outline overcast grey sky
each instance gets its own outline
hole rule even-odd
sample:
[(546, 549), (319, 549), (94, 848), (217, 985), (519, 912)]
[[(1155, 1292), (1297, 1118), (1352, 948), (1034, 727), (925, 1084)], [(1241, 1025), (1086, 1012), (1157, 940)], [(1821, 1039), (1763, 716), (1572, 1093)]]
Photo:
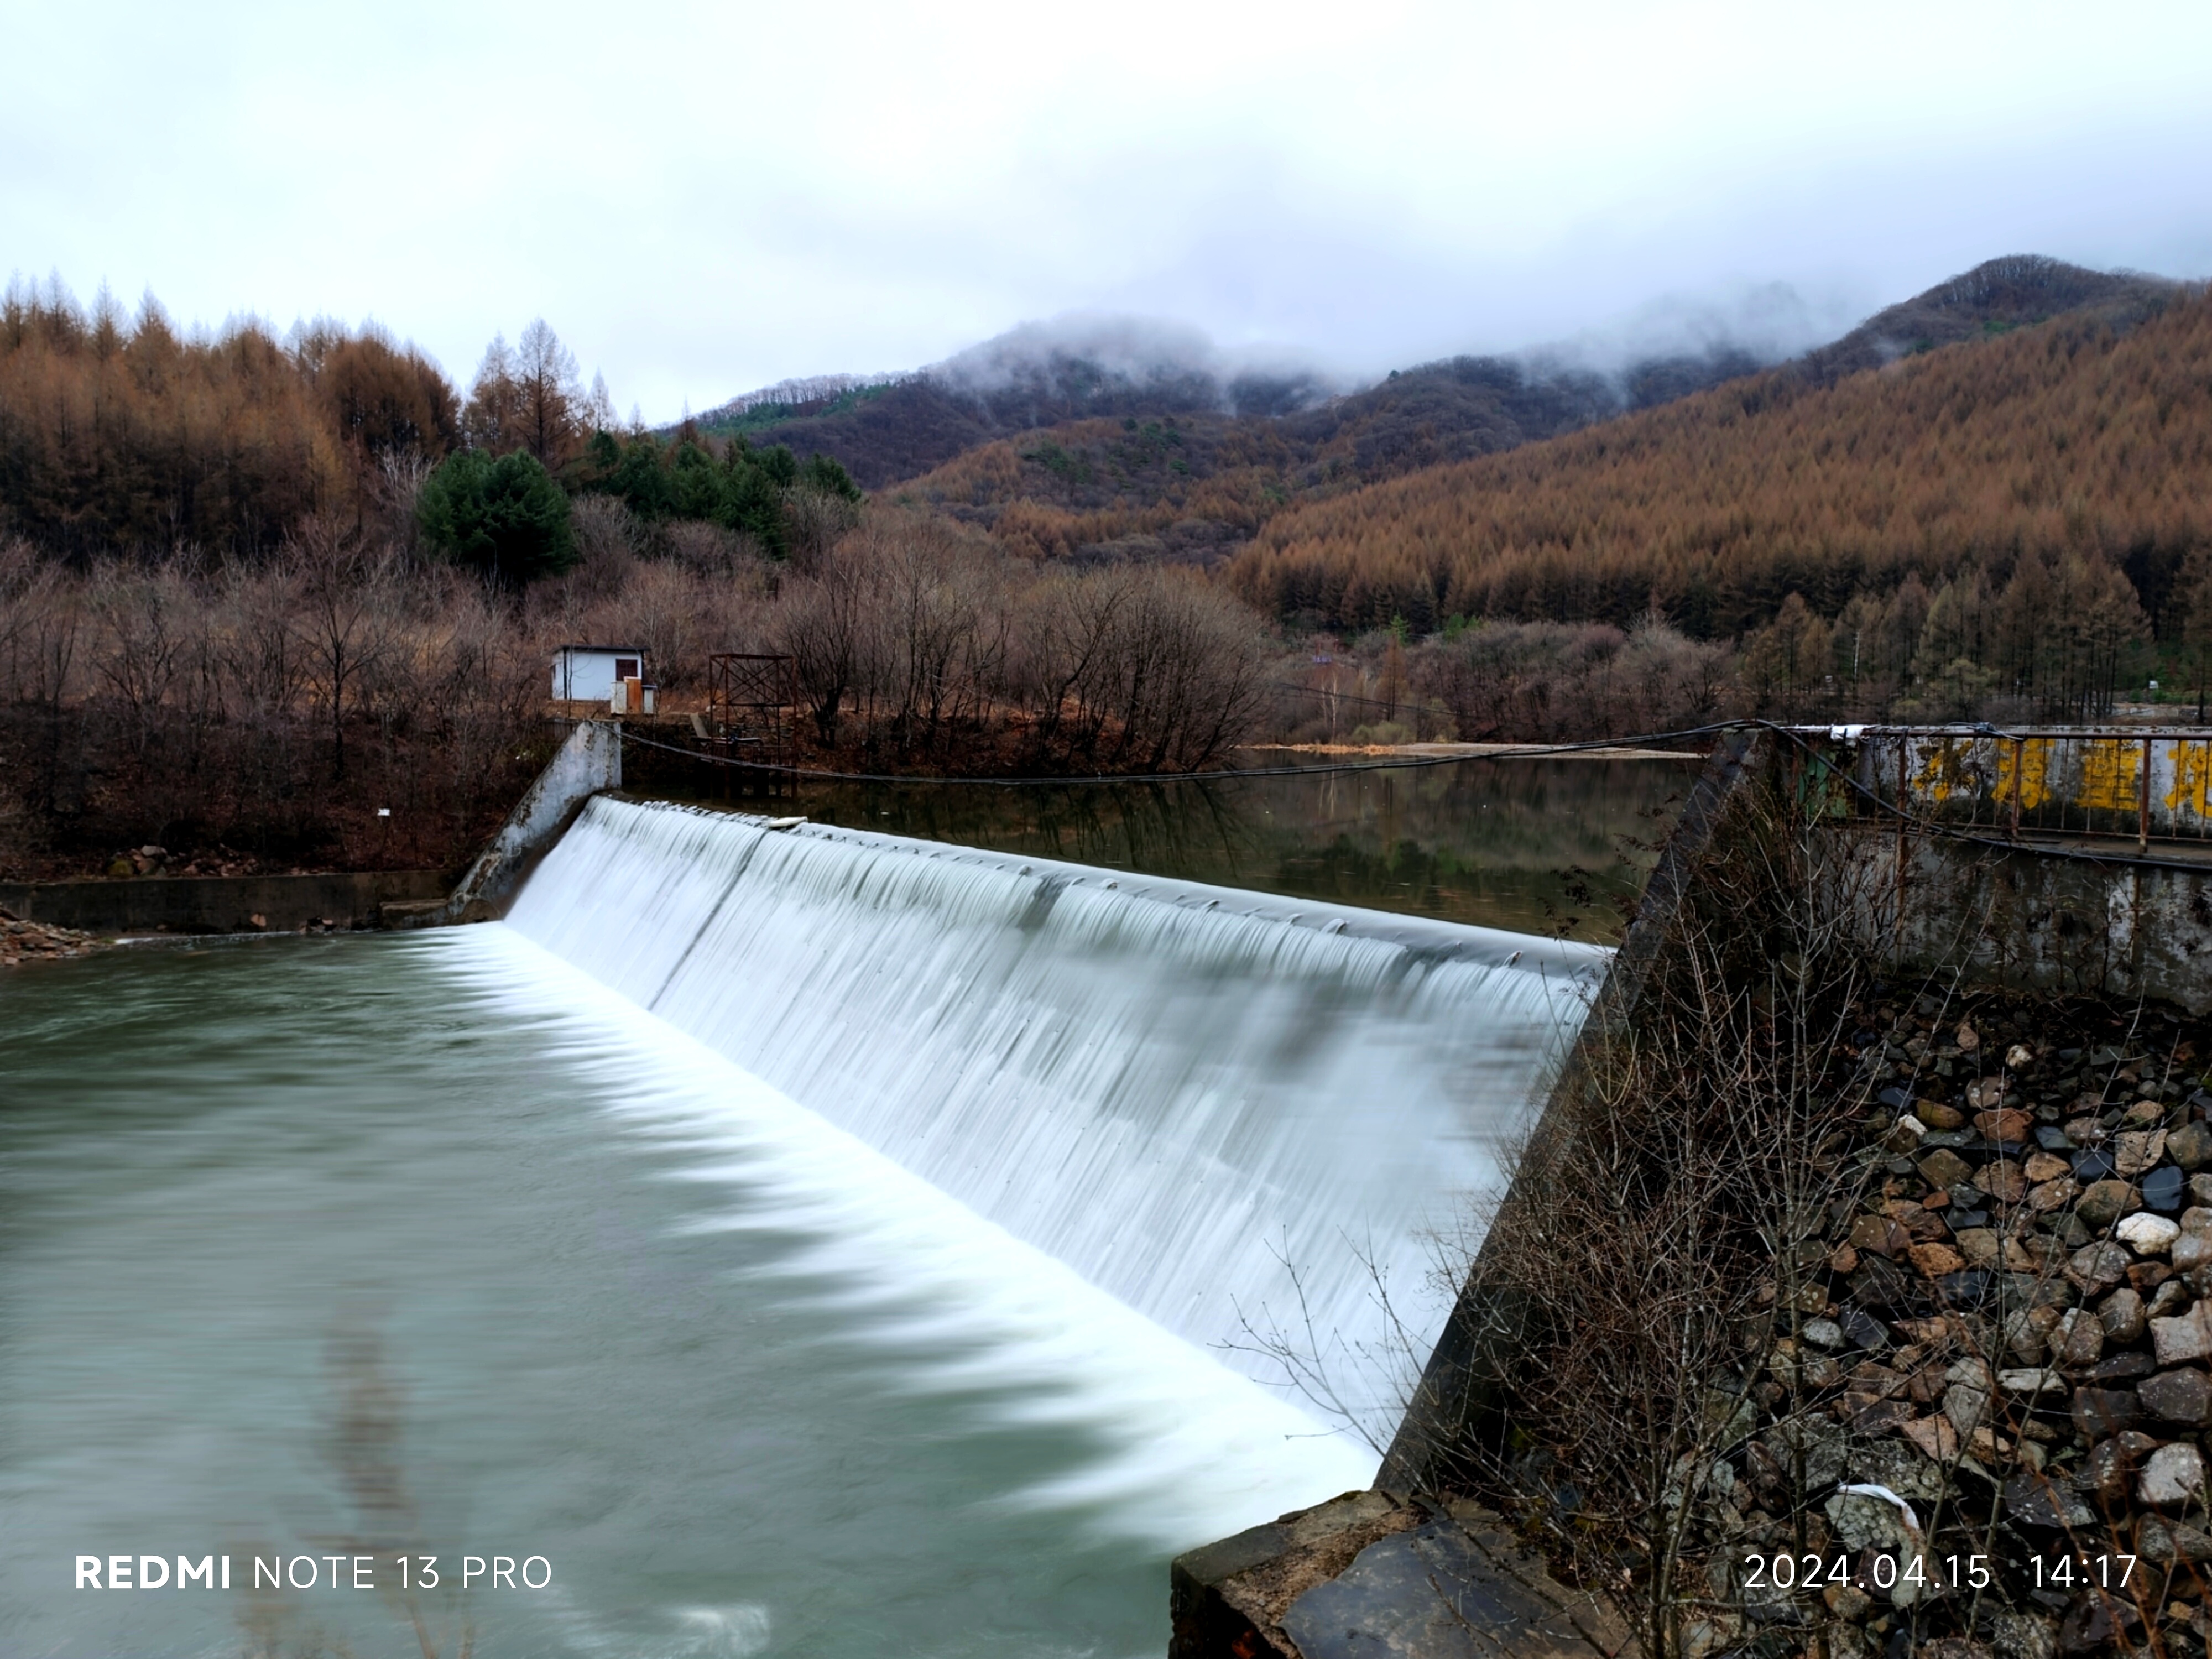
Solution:
[(1024, 320), (1084, 309), (1176, 318), (1234, 347), (1271, 342), (1348, 373), (1729, 307), (1777, 282), (1795, 290), (1796, 327), (1838, 325), (1991, 255), (2022, 251), (2196, 277), (2212, 272), (2212, 4), (1583, 4), (1020, 3), (698, 5), (33, 6), (10, 0), (0, 19), (0, 266), (135, 301), (149, 287), (180, 319), (373, 316), (467, 380), (490, 336), (544, 314), (616, 395), (657, 420), (787, 375), (917, 367)]

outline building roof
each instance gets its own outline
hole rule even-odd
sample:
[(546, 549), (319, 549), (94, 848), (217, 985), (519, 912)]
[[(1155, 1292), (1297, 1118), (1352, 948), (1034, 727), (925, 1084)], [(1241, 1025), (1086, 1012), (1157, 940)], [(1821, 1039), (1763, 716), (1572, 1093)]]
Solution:
[(586, 652), (600, 653), (645, 655), (644, 647), (629, 645), (565, 644), (556, 647), (559, 653)]

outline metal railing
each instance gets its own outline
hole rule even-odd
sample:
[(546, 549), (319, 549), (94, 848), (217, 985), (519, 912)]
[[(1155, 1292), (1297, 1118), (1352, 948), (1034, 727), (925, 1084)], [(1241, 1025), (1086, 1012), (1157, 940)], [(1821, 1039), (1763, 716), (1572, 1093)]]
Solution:
[(1913, 817), (2023, 843), (2086, 838), (2128, 840), (2143, 851), (2154, 845), (2212, 845), (2212, 729), (2041, 726), (2002, 730), (1988, 726), (1905, 727), (1868, 726), (1799, 728), (1800, 733), (1869, 793)]

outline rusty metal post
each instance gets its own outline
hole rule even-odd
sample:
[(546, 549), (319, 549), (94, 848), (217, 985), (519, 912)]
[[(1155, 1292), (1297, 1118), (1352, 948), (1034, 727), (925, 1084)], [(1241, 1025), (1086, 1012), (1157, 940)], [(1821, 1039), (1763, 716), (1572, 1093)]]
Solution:
[(2019, 838), (2025, 744), (2025, 738), (2014, 738), (2014, 764), (2011, 793), (2009, 838), (2016, 842)]
[(1895, 915), (1893, 954), (1896, 960), (1903, 961), (1907, 857), (1906, 831), (1909, 811), (1909, 738), (1900, 732), (1896, 739), (1899, 750), (1898, 792), (1899, 815), (1894, 890)]
[(2152, 739), (2147, 735), (2142, 740), (2142, 760), (2139, 801), (2138, 851), (2147, 852), (2150, 811), (2151, 778), (2153, 762)]

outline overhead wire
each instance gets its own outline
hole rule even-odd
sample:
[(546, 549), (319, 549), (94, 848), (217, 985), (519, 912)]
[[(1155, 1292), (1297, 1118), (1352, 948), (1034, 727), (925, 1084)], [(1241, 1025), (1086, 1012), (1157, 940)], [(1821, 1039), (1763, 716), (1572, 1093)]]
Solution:
[[(1802, 730), (1765, 719), (1741, 719), (1662, 732), (1553, 744), (1504, 746), (1483, 752), (1375, 757), (1341, 762), (1158, 773), (1077, 774), (1015, 776), (887, 775), (817, 769), (717, 756), (647, 738), (623, 726), (623, 741), (712, 764), (826, 782), (1012, 787), (1064, 787), (1076, 786), (1220, 782), (1274, 777), (1304, 777), (1425, 769), (1481, 761), (1533, 760), (1621, 749), (1656, 750), (1663, 744), (1745, 730), (1771, 732), (1814, 758), (1821, 758)], [(1832, 774), (1880, 815), (1900, 822), (1922, 834), (2005, 853), (2026, 853), (2061, 860), (2203, 874), (2212, 872), (2212, 863), (2023, 842), (1987, 835), (1911, 811), (1842, 769), (1830, 767)], [(1698, 758), (1696, 750), (1685, 750), (1680, 758)]]

